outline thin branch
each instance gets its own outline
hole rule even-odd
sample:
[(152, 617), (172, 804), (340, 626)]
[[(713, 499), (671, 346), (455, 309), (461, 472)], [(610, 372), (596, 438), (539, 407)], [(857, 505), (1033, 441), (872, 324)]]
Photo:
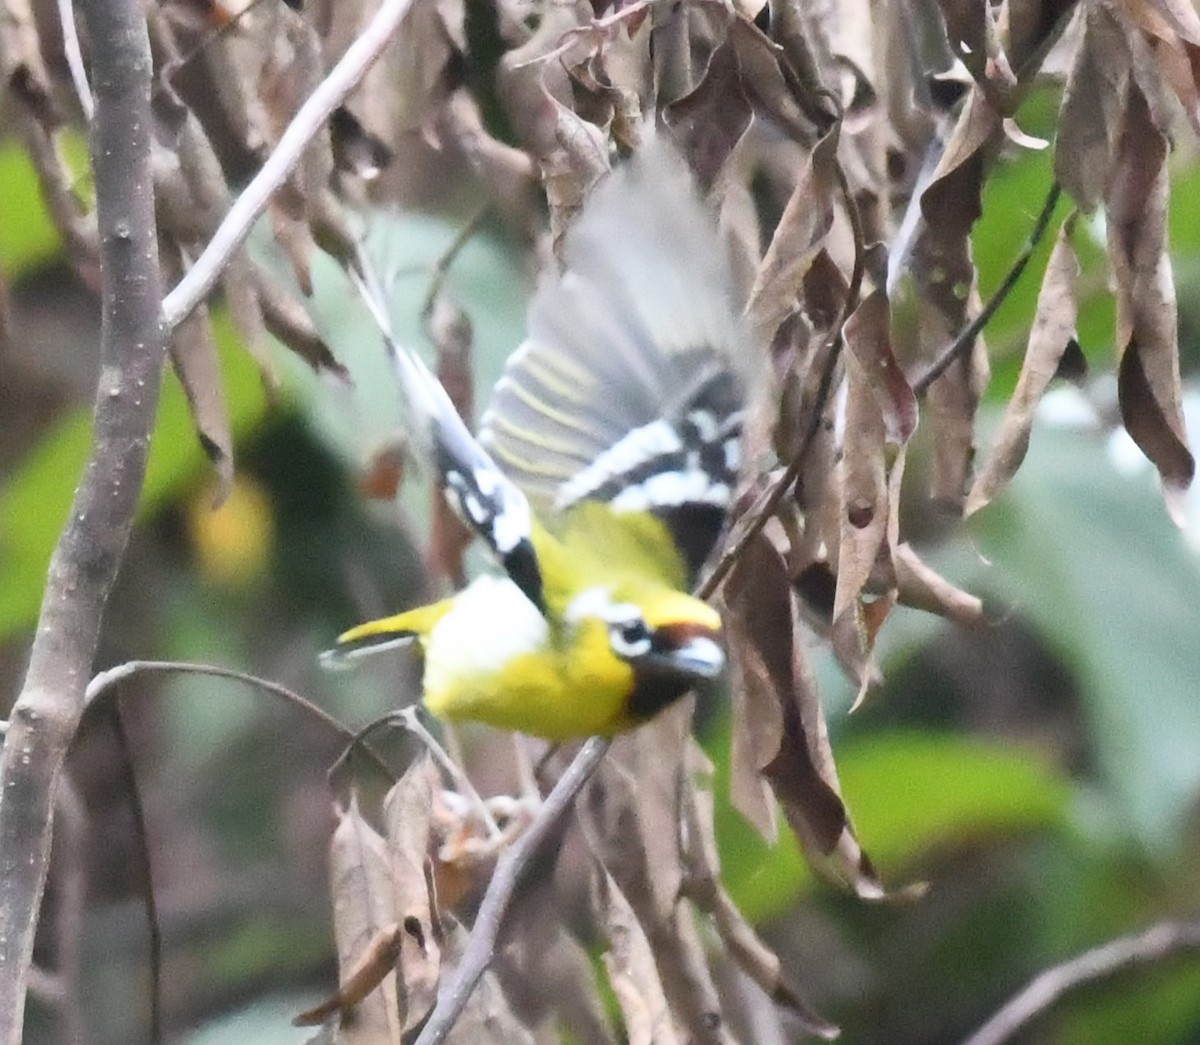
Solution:
[(92, 74), (96, 108), (91, 143), (101, 255), (102, 305), (100, 364), (91, 453), (53, 557), (23, 689), (13, 708), (0, 764), (0, 848), (5, 864), (0, 879), (0, 1045), (17, 1045), (21, 1041), (29, 968), (50, 855), (55, 794), (67, 751), (78, 726), (106, 602), (125, 552), (142, 486), (164, 361), (164, 351), (151, 164), (151, 55), (140, 0), (83, 0), (82, 9), (92, 47)]
[(1180, 953), (1200, 950), (1200, 919), (1184, 922), (1163, 922), (1139, 934), (1118, 938), (1041, 973), (990, 1018), (964, 1045), (999, 1045), (1010, 1038), (1034, 1018), (1049, 1008), (1070, 991), (1121, 972), (1160, 961)]
[(930, 366), (911, 385), (916, 398), (922, 398), (933, 383), (957, 360), (968, 352), (983, 329), (1014, 288), (1048, 229), (1054, 211), (1061, 195), (1061, 187), (1056, 180), (1050, 187), (1041, 211), (1026, 243), (1003, 281), (980, 312)]
[(487, 805), (460, 764), (453, 759), (419, 719), (417, 705), (411, 705), (398, 711), (397, 716), (407, 730), (421, 741), (434, 760), (453, 781), (460, 791), (472, 805), (484, 825), (490, 839), (495, 840), (502, 835), (501, 829)]
[(472, 992), (493, 958), (496, 942), (508, 907), (528, 863), (550, 831), (570, 808), (575, 797), (599, 766), (610, 745), (608, 738), (592, 737), (584, 745), (560, 778), (528, 827), (499, 859), (476, 918), (467, 945), (451, 980), (439, 992), (437, 1003), (415, 1045), (438, 1045), (445, 1040), (467, 1003)]
[(324, 127), (331, 113), (355, 88), (386, 46), (413, 0), (384, 0), (367, 26), (321, 83), (306, 100), (255, 177), (235, 201), (207, 247), (187, 274), (163, 301), (164, 322), (170, 330), (201, 303), (213, 289), (229, 259), (243, 243), (272, 196), (300, 161), (308, 144)]
[(460, 253), (480, 229), (491, 210), (491, 203), (484, 203), (467, 220), (447, 248), (437, 260), (431, 274), (429, 286), (423, 302), (420, 314), (427, 335), (433, 340), (429, 325), (436, 301), (442, 290), (451, 268)]
[[(172, 661), (146, 661), (138, 660), (123, 663), (98, 673), (86, 687), (85, 702), (88, 707), (116, 684), (139, 673), (189, 674), (231, 679), (259, 689), (283, 699), (347, 743), (356, 743), (359, 735), (311, 701), (280, 683), (235, 669), (210, 664)], [(362, 744), (363, 749), (390, 779), (393, 775), (386, 763), (378, 753), (367, 744)]]
[(89, 124), (94, 117), (94, 105), (85, 67), (75, 20), (72, 0), (57, 0), (57, 9), (60, 20), (64, 51), (73, 85), (82, 111)]
[(159, 1045), (162, 1040), (161, 995), (162, 971), (162, 933), (156, 898), (154, 893), (147, 824), (134, 764), (132, 747), (125, 726), (119, 703), (114, 702), (111, 709), (112, 727), (122, 753), (123, 780), (134, 823), (143, 902), (146, 913), (149, 949), (149, 1000), (150, 1040), (153, 1045)]

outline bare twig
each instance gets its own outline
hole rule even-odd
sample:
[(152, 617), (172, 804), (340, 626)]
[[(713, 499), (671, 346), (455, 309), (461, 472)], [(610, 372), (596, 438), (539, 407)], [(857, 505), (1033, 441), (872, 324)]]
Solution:
[(382, 52), (411, 4), (411, 0), (384, 0), (368, 25), (326, 77), (302, 105), (259, 172), (235, 201), (207, 247), (187, 274), (163, 301), (164, 321), (169, 330), (197, 307), (213, 288), (230, 257), (243, 243), (272, 196), (300, 161), (311, 139), (321, 131), (333, 110), (344, 101)]
[(63, 1030), (63, 1039), (73, 1045), (83, 1045), (87, 1038), (80, 988), (80, 953), (86, 890), (86, 856), (88, 837), (87, 809), (68, 775), (63, 775), (55, 797), (56, 815), (59, 829), (52, 872), (55, 896), (56, 975), (60, 989), (58, 1003)]
[(150, 1040), (153, 1045), (159, 1045), (162, 1039), (161, 998), (162, 966), (162, 939), (161, 926), (154, 889), (149, 844), (149, 834), (133, 761), (133, 749), (127, 733), (119, 704), (114, 702), (111, 709), (112, 726), (122, 753), (122, 764), (125, 789), (137, 836), (137, 847), (141, 892), (147, 920), (149, 951), (149, 998)]
[(94, 108), (91, 91), (84, 63), (74, 16), (74, 8), (72, 0), (57, 0), (57, 9), (60, 20), (64, 51), (74, 88), (83, 113), (89, 124), (93, 118)]
[(95, 105), (91, 159), (96, 183), (102, 278), (101, 370), (96, 397), (92, 449), (69, 516), (51, 560), (46, 589), (23, 689), (14, 706), (0, 764), (0, 1011), (0, 1044), (20, 1043), (35, 931), (49, 863), (56, 784), (84, 706), (84, 695), (105, 606), (128, 541), (142, 484), (164, 360), (151, 162), (151, 55), (139, 0), (84, 0), (82, 8), (92, 46)]
[(437, 299), (443, 288), (452, 266), (463, 249), (477, 233), (490, 212), (492, 205), (485, 203), (477, 209), (467, 220), (447, 248), (437, 260), (431, 274), (429, 286), (423, 302), (420, 314), (427, 334), (429, 334), (429, 322)]
[(999, 1045), (1010, 1038), (1031, 1020), (1049, 1008), (1067, 993), (1079, 987), (1130, 969), (1147, 965), (1186, 951), (1200, 951), (1200, 919), (1184, 922), (1163, 922), (1139, 934), (1118, 938), (1040, 973), (966, 1041), (963, 1045)]
[(914, 380), (911, 387), (915, 396), (920, 399), (927, 393), (930, 386), (958, 359), (967, 353), (981, 332), (1018, 282), (1048, 228), (1061, 194), (1061, 187), (1056, 180), (1048, 191), (1043, 207), (1025, 245), (1002, 282), (980, 312), (941, 353), (928, 369)]
[(437, 1003), (415, 1045), (438, 1045), (443, 1042), (466, 1005), (473, 990), (493, 958), (496, 942), (506, 911), (527, 864), (549, 832), (569, 809), (575, 797), (598, 767), (610, 745), (608, 738), (592, 737), (584, 745), (560, 778), (528, 827), (511, 847), (500, 857), (482, 902), (467, 945), (451, 980), (439, 992)]
[[(86, 687), (85, 702), (89, 706), (113, 686), (138, 673), (160, 673), (201, 675), (235, 680), (277, 696), (299, 709), (343, 740), (349, 743), (358, 742), (359, 735), (311, 701), (280, 683), (231, 668), (201, 663), (170, 661), (147, 661), (137, 660), (123, 663), (98, 673)], [(389, 778), (392, 774), (384, 761), (369, 745), (363, 744), (363, 748)]]

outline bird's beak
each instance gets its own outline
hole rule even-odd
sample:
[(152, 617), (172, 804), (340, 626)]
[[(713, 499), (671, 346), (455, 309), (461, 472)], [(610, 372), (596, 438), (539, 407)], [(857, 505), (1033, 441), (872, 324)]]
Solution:
[(686, 625), (665, 625), (656, 630), (652, 649), (642, 659), (647, 666), (654, 670), (690, 676), (696, 679), (711, 680), (719, 676), (725, 664), (725, 653), (716, 640), (716, 634), (708, 630)]

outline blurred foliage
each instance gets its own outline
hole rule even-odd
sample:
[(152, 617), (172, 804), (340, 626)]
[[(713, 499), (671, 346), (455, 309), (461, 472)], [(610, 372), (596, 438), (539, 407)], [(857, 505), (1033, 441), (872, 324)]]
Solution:
[[(13, 142), (0, 143), (0, 186), (3, 190), (5, 220), (0, 223), (0, 273), (9, 278), (18, 277), (54, 259), (62, 248), (61, 237), (49, 218), (33, 168), (25, 151)], [(63, 151), (71, 168), (78, 173), (77, 192), (86, 187), (85, 179), (90, 177), (86, 142), (79, 134), (68, 133), (63, 137)]]

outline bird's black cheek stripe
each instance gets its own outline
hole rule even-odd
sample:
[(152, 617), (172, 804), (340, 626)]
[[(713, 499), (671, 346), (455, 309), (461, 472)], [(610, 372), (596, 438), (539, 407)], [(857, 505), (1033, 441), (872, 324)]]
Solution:
[(626, 705), (627, 717), (637, 721), (648, 720), (685, 695), (694, 686), (695, 678), (677, 671), (661, 670), (640, 666), (635, 668), (635, 687)]

